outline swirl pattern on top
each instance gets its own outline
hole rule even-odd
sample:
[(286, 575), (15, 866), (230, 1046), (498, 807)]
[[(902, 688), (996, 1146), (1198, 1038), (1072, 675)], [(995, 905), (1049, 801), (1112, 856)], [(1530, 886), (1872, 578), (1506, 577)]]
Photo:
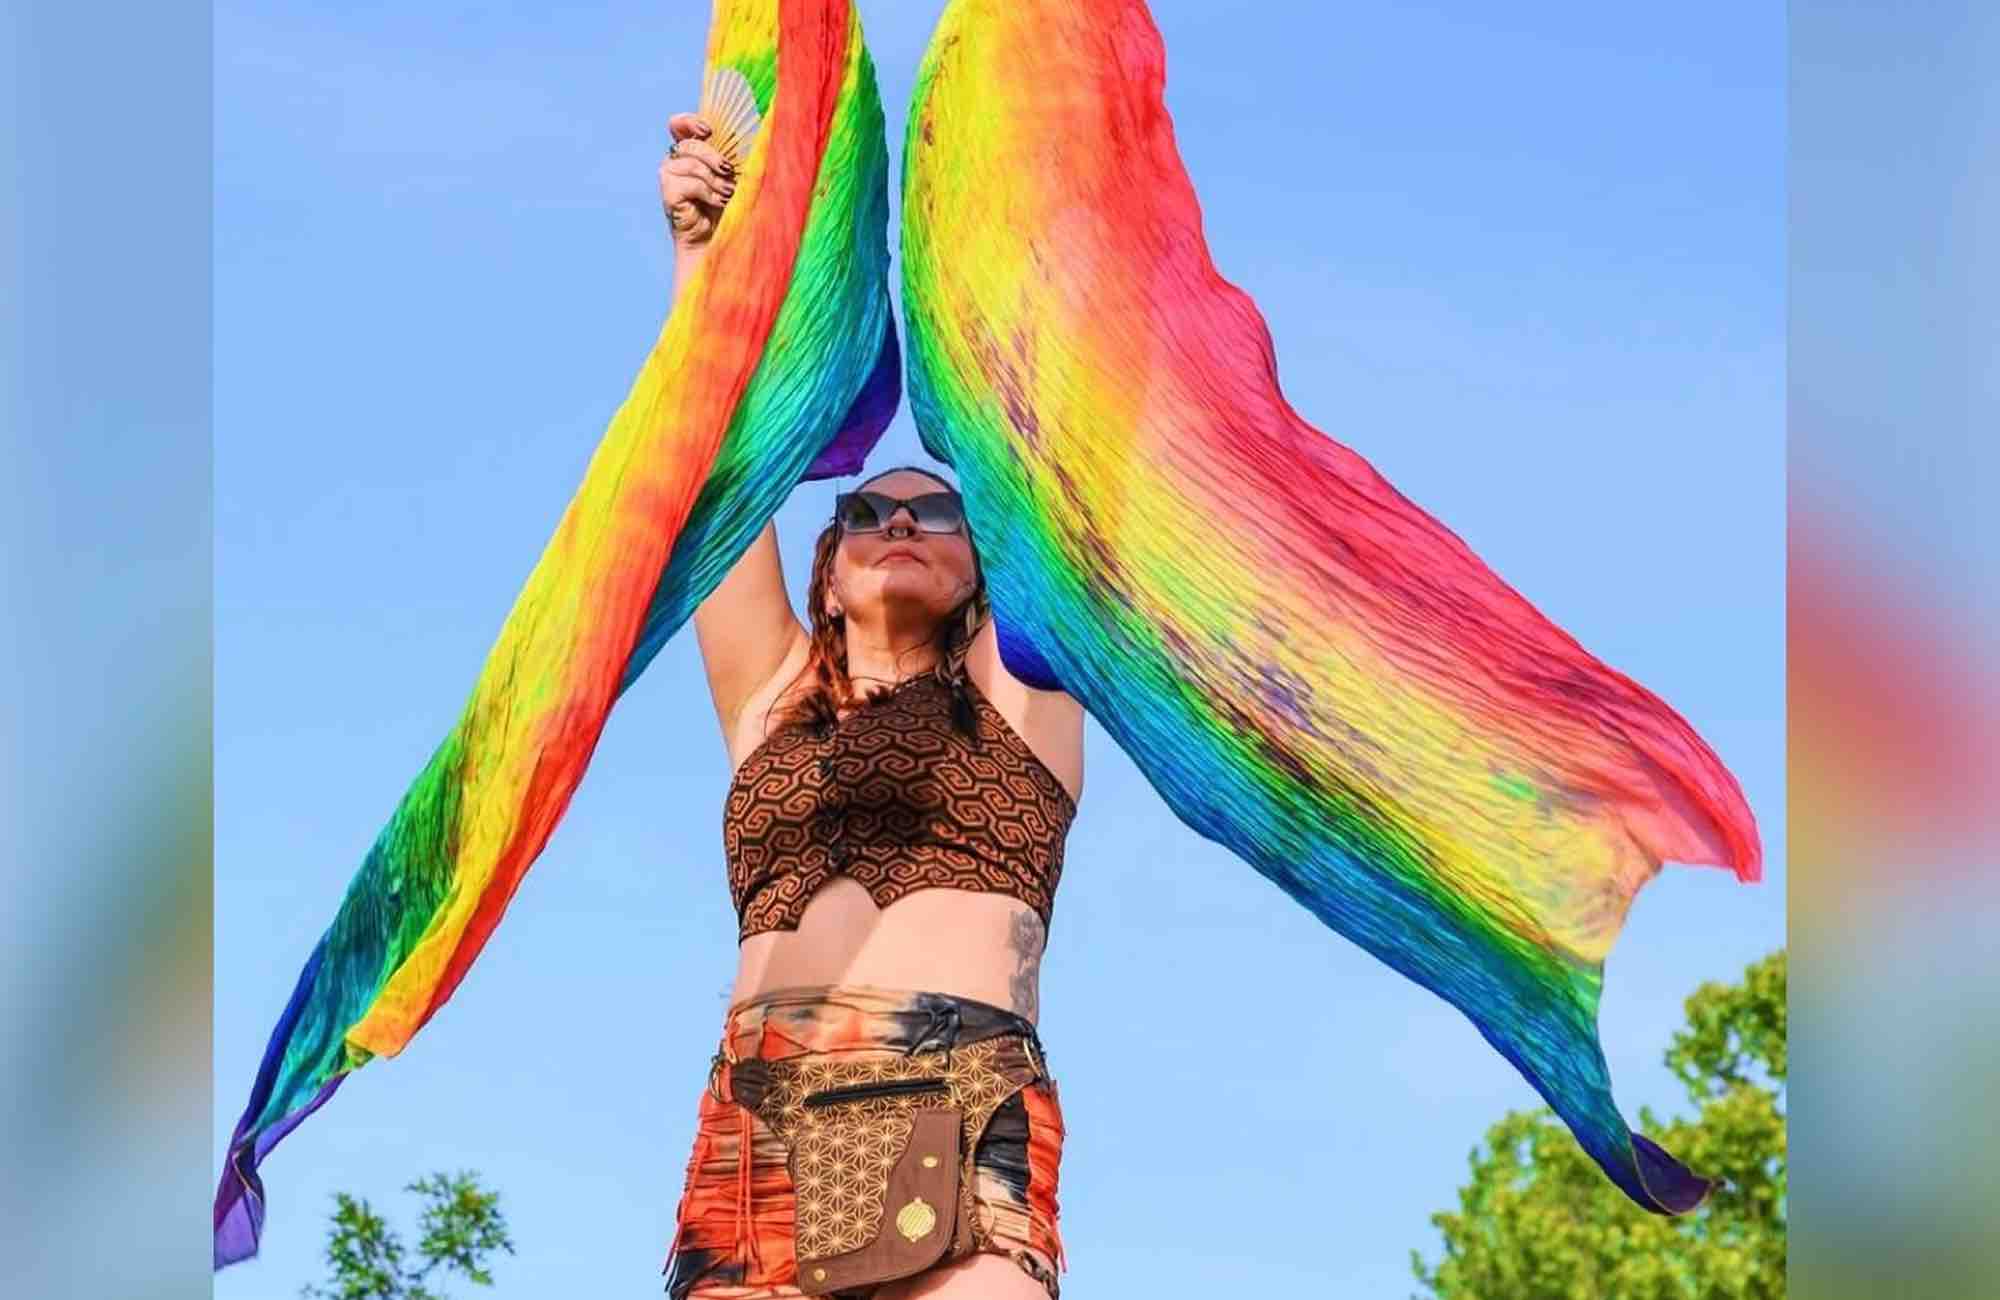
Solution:
[(771, 736), (739, 766), (724, 805), (724, 844), (730, 888), (739, 918), (739, 940), (756, 933), (796, 929), (805, 907), (824, 882), (843, 873), (863, 885), (881, 908), (923, 888), (940, 887), (1009, 895), (1030, 906), (1048, 925), (1075, 803), (1063, 785), (968, 678), (964, 684), (977, 725), (970, 736), (954, 726), (951, 683), (933, 673), (922, 673), (872, 698), (832, 728), (790, 727)]

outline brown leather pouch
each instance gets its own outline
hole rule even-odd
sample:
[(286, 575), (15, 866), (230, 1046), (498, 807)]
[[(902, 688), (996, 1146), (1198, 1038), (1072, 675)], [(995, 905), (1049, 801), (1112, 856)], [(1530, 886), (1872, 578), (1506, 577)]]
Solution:
[(732, 1090), (739, 1102), (751, 1106), (786, 1143), (796, 1206), (795, 1239), (799, 1288), (810, 1296), (865, 1289), (918, 1273), (943, 1260), (969, 1254), (977, 1245), (972, 1183), (972, 1149), (998, 1106), (1043, 1073), (1038, 1060), (1019, 1038), (997, 1038), (936, 1053), (832, 1055), (739, 1062), (732, 1072)]

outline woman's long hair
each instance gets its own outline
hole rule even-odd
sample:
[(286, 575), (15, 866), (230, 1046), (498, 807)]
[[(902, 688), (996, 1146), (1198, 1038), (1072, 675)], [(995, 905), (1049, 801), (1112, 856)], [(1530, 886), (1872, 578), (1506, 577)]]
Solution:
[[(827, 609), (835, 558), (843, 533), (838, 521), (830, 522), (816, 538), (807, 601), (810, 631), (808, 659), (804, 669), (773, 703), (778, 718), (769, 733), (800, 725), (829, 730), (850, 706), (886, 697), (888, 688), (879, 688), (863, 697), (849, 676), (844, 617), (834, 617)], [(967, 691), (963, 665), (965, 654), (990, 612), (984, 575), (975, 546), (973, 550), (973, 591), (940, 621), (934, 644), (937, 660), (934, 673), (952, 690), (954, 721), (962, 733), (972, 734), (976, 727), (976, 714)], [(914, 471), (955, 490), (950, 483), (932, 471), (914, 466), (900, 466), (879, 472), (864, 482), (873, 482), (899, 470)]]

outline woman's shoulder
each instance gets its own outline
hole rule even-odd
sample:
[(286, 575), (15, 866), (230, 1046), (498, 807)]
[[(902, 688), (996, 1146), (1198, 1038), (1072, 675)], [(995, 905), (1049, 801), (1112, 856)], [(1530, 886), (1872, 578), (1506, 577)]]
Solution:
[(1042, 690), (1021, 680), (1007, 668), (1000, 653), (994, 620), (990, 616), (975, 635), (964, 660), (965, 674), (1073, 797), (1080, 802), (1083, 779), (1083, 710), (1079, 701), (1063, 690)]

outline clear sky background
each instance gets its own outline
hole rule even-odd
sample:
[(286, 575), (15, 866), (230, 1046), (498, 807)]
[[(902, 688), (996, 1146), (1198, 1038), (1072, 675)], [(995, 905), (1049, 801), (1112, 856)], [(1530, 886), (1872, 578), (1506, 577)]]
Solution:
[[(1591, 651), (1663, 696), (1709, 740), (1744, 784), (1768, 846), (1766, 883), (1672, 866), (1641, 895), (1608, 969), (1602, 1035), (1626, 1113), (1678, 1104), (1660, 1058), (1688, 992), (1783, 944), (1784, 36), (1782, 7), (1278, 3), (1238, 6), (1159, 0), (1171, 107), (1220, 271), (1254, 296), (1269, 321), (1288, 398), (1310, 421), (1361, 453)], [(461, 707), (495, 634), (662, 322), (671, 262), (654, 180), (670, 114), (696, 103), (708, 8), (696, 3), (222, 5), (216, 14), (215, 400), (216, 1160), (246, 1096), (267, 1034), (369, 842)], [(1069, 1296), (1291, 1294), (1400, 1297), (1487, 1124), (1539, 1099), (1456, 1012), (1335, 936), (1233, 857), (1184, 828), (1096, 727), (1044, 970), (1044, 1029), (1071, 1126), (1061, 1179)], [(433, 1169), (474, 1169), (501, 1192), (521, 1252), (500, 1267), (497, 1296), (654, 1296), (735, 953), (718, 826), (727, 767), (690, 636), (671, 644), (617, 710), (572, 809), (459, 994), (401, 1057), (363, 1069), (265, 1164), (271, 1205), (263, 1256), (216, 1279), (222, 1299), (291, 1295), (316, 1276), (333, 1191), (356, 1192), (408, 1222), (401, 1185)], [(862, 0), (895, 150), (936, 2)], [(804, 487), (778, 520), (794, 585), (832, 488)], [(905, 410), (876, 453), (879, 464), (922, 458)]]

